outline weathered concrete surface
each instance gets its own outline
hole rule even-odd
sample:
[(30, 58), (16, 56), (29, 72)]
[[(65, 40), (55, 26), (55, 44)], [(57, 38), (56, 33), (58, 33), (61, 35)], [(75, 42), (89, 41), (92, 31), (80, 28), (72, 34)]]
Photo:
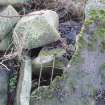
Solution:
[(8, 89), (8, 77), (9, 77), (8, 73), (6, 69), (0, 68), (0, 105), (7, 105)]
[[(49, 87), (40, 87), (40, 89), (38, 90), (33, 91), (32, 96), (36, 96), (31, 98), (30, 105), (96, 105), (95, 97), (97, 89), (98, 90), (100, 90), (105, 89), (105, 64), (105, 33), (104, 35), (105, 24), (103, 24), (104, 19), (105, 17), (104, 10), (99, 10), (102, 5), (103, 8), (103, 4), (101, 4), (99, 0), (88, 0), (86, 10), (85, 8), (86, 13), (86, 17), (84, 25), (81, 31), (81, 32), (77, 38), (77, 42), (76, 47), (77, 49), (73, 57), (70, 62), (70, 67), (69, 67), (64, 71), (64, 75), (61, 77), (57, 77)], [(94, 2), (94, 6), (90, 6), (91, 2)], [(97, 11), (97, 12), (94, 13), (93, 9)], [(98, 11), (96, 10), (97, 8), (98, 6)], [(87, 15), (88, 12), (88, 17)]]
[[(1, 40), (7, 35), (8, 35), (9, 32), (13, 30), (12, 29), (19, 19), (21, 17), (18, 17), (19, 15), (15, 9), (10, 5), (8, 7), (1, 12), (0, 13), (0, 40)], [(12, 16), (18, 16), (16, 17), (10, 17)]]
[(14, 30), (13, 36), (14, 42), (17, 48), (21, 47), (24, 48), (29, 49), (33, 48), (37, 48), (53, 42), (58, 40), (60, 37), (60, 36), (57, 30), (58, 25), (59, 21), (57, 13), (53, 11), (49, 10), (43, 10), (39, 11), (36, 11), (29, 14), (21, 19), (16, 26)]
[(30, 98), (31, 86), (32, 83), (31, 82), (32, 76), (31, 78), (32, 73), (30, 72), (32, 72), (31, 68), (32, 70), (31, 65), (31, 59), (27, 57), (26, 56), (22, 63), (21, 65), (22, 65), (20, 69), (20, 73), (17, 89), (16, 101), (15, 105), (29, 105)]

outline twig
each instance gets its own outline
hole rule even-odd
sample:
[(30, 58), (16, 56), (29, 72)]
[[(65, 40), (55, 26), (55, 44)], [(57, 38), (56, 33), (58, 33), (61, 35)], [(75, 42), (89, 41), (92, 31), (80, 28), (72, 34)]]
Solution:
[(5, 56), (12, 45), (13, 44), (13, 40), (9, 45), (4, 54), (4, 56)]
[(54, 71), (55, 63), (55, 55), (54, 57), (52, 69), (51, 78), (51, 84), (53, 80)]
[(28, 16), (41, 15), (44, 13), (33, 13), (35, 14), (30, 14), (18, 15), (19, 16), (14, 15), (10, 16), (4, 15), (0, 15), (0, 17), (7, 18), (12, 18), (19, 17)]
[(7, 69), (9, 71), (11, 70), (5, 65), (1, 62), (0, 61), (0, 65), (1, 65)]
[(40, 71), (38, 83), (38, 92), (39, 90), (41, 79), (42, 73), (42, 69), (43, 67), (41, 62), (41, 64)]
[(12, 53), (11, 55), (11, 53), (7, 55), (4, 55), (4, 56), (0, 58), (0, 60), (6, 60), (15, 58), (18, 54), (19, 53), (16, 52)]

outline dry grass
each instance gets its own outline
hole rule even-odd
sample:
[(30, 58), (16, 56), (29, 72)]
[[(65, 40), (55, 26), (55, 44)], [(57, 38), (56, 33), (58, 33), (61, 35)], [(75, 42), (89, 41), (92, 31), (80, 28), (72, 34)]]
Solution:
[(55, 55), (52, 56), (54, 56), (52, 68), (51, 77), (51, 82), (50, 83), (52, 84), (54, 74), (55, 62)]
[[(38, 83), (38, 90), (39, 90), (41, 79), (42, 75), (43, 65), (41, 63), (40, 66), (41, 64), (40, 71)], [(40, 62), (41, 62), (41, 61), (40, 60)]]

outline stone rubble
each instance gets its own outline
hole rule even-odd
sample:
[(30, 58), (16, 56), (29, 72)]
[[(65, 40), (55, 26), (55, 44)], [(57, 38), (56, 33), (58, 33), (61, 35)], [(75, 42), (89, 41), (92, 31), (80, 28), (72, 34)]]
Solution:
[[(105, 25), (99, 18), (98, 22), (97, 19), (91, 20), (93, 18), (91, 12), (96, 9), (103, 11), (105, 4), (97, 0), (89, 0), (86, 2), (85, 15), (85, 20), (80, 33), (79, 34), (78, 25), (72, 21), (59, 24), (59, 15), (54, 11), (50, 10), (46, 10), (34, 11), (24, 16), (20, 17), (19, 14), (11, 4), (20, 4), (30, 1), (28, 0), (0, 0), (0, 5), (8, 5), (4, 10), (0, 11), (0, 51), (5, 52), (11, 44), (15, 46), (17, 51), (21, 48), (23, 52), (23, 58), (25, 59), (20, 59), (21, 63), (20, 73), (19, 78), (16, 95), (16, 100), (15, 105), (96, 105), (97, 103), (95, 99), (96, 92), (99, 90), (105, 90), (105, 45), (104, 40), (105, 42), (105, 38), (104, 33), (96, 35), (101, 29), (101, 27), (103, 31)], [(63, 70), (63, 75), (55, 77), (53, 81), (51, 81), (49, 86), (39, 86), (37, 90), (36, 87), (31, 93), (32, 81), (32, 73), (39, 76), (41, 68), (41, 64), (43, 67), (43, 74), (47, 75), (47, 73), (52, 71), (53, 65), (55, 72), (61, 72), (57, 69)], [(4, 71), (0, 70), (0, 105), (7, 105), (8, 78), (8, 74), (5, 69)], [(42, 47), (37, 57), (32, 59), (24, 51), (38, 48)], [(66, 45), (68, 46), (63, 46), (61, 39), (64, 40), (66, 39)], [(65, 9), (70, 9), (69, 3)], [(51, 46), (55, 43), (57, 43), (57, 46)], [(73, 50), (72, 54), (70, 53), (71, 49)], [(93, 16), (98, 14), (93, 13)], [(76, 24), (77, 25), (72, 26), (72, 24)], [(63, 0), (62, 3), (66, 3)], [(15, 16), (12, 19), (11, 16)], [(0, 69), (2, 69), (1, 66), (0, 64)], [(78, 32), (75, 32), (76, 29)], [(75, 45), (76, 47), (76, 52), (75, 49)], [(6, 18), (2, 17), (5, 16)], [(75, 44), (76, 41), (76, 46)]]
[[(35, 12), (34, 12), (27, 14), (28, 15), (20, 19), (20, 21), (19, 21), (14, 29), (13, 35), (13, 39), (15, 44), (17, 48), (22, 47), (26, 49), (29, 49), (41, 47), (47, 44), (57, 41), (60, 37), (60, 36), (57, 30), (59, 21), (58, 19), (59, 19), (57, 14), (56, 13), (56, 12), (49, 10), (43, 10)], [(23, 43), (24, 42), (26, 43)]]

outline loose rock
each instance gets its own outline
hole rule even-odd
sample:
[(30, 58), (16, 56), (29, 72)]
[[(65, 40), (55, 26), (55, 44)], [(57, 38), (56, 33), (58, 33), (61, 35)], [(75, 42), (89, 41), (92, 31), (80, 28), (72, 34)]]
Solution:
[(58, 20), (58, 16), (56, 12), (49, 10), (43, 10), (41, 11), (33, 12), (24, 17), (19, 21), (14, 30), (13, 37), (14, 42), (17, 48), (21, 47), (27, 49), (37, 48), (53, 42), (58, 40), (60, 37), (60, 36), (57, 30), (58, 24), (59, 23)]
[[(8, 35), (9, 32), (13, 30), (12, 29), (19, 19), (18, 15), (19, 17), (19, 15), (15, 9), (10, 5), (6, 8), (6, 9), (1, 12), (0, 13), (0, 40), (1, 40), (7, 35)], [(18, 16), (16, 17), (11, 17), (13, 16)]]
[[(42, 64), (43, 68), (43, 73), (50, 72), (51, 72), (51, 69), (48, 68), (53, 68), (53, 61), (54, 63), (54, 68), (57, 69), (62, 69), (66, 66), (67, 62), (67, 60), (64, 60), (66, 59), (62, 56), (67, 52), (63, 49), (61, 48), (57, 48), (55, 49), (49, 49), (51, 50), (46, 49), (42, 49), (39, 54), (37, 58), (35, 58), (32, 62), (33, 67), (33, 71), (35, 74), (39, 74), (41, 66)], [(55, 72), (57, 72), (56, 70)]]

